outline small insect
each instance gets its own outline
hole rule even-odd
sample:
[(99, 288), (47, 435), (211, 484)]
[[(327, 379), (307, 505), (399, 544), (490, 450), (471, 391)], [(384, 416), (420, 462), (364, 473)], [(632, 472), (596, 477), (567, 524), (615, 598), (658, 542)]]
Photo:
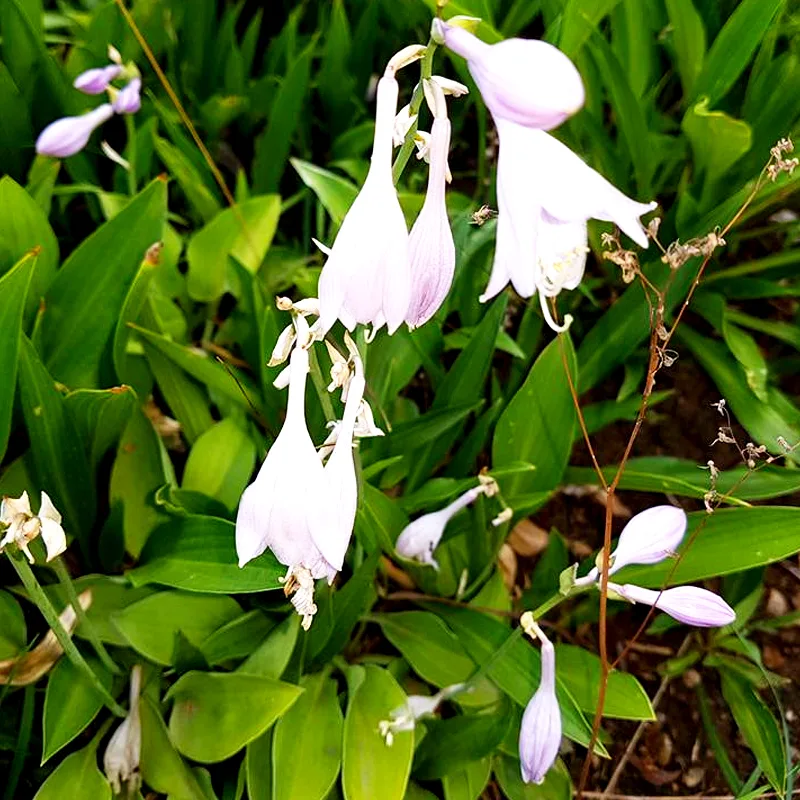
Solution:
[(488, 206), (484, 204), (475, 212), (471, 216), (471, 222), (476, 225), (481, 226), (491, 219), (497, 216), (499, 214)]

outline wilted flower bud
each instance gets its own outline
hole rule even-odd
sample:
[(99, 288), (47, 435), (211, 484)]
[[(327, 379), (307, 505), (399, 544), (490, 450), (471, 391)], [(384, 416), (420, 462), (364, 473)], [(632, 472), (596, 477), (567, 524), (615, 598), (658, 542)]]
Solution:
[(36, 142), (36, 154), (60, 158), (64, 158), (74, 155), (85, 147), (92, 132), (115, 114), (111, 104), (106, 103), (81, 116), (61, 118), (47, 126), (40, 134)]
[(116, 796), (121, 793), (123, 783), (128, 796), (132, 796), (138, 791), (141, 781), (139, 770), (142, 734), (139, 708), (142, 670), (138, 664), (131, 670), (130, 691), (130, 708), (127, 716), (119, 726), (111, 738), (104, 754), (103, 761), (104, 770)]
[(8, 527), (0, 543), (0, 553), (8, 544), (15, 544), (26, 556), (30, 563), (35, 563), (28, 546), (32, 540), (41, 535), (46, 549), (46, 560), (49, 561), (66, 550), (66, 536), (61, 524), (62, 518), (45, 492), (41, 492), (41, 502), (38, 516), (32, 513), (27, 491), (18, 498), (5, 497), (0, 504), (0, 523)]
[(702, 588), (691, 586), (681, 586), (668, 589), (661, 592), (627, 584), (621, 586), (609, 583), (609, 589), (623, 598), (635, 603), (643, 603), (656, 607), (684, 624), (700, 627), (720, 627), (733, 623), (736, 617), (734, 610), (718, 595)]
[(394, 733), (414, 730), (417, 720), (426, 717), (432, 717), (441, 703), (459, 693), (470, 690), (466, 684), (460, 683), (445, 687), (433, 696), (409, 695), (404, 705), (390, 712), (390, 720), (380, 720), (379, 725), (379, 731), (385, 740), (387, 746), (392, 746)]
[(74, 81), (73, 86), (80, 91), (89, 95), (95, 95), (100, 94), (106, 90), (112, 81), (120, 75), (122, 71), (122, 67), (116, 64), (112, 64), (102, 68), (96, 68), (85, 71), (78, 75)]

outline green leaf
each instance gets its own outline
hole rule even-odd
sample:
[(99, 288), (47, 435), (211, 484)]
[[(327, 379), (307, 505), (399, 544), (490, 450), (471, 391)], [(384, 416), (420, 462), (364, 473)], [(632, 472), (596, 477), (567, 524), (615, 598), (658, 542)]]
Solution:
[(218, 199), (206, 184), (204, 179), (195, 166), (178, 147), (158, 136), (153, 136), (153, 142), (157, 153), (170, 174), (175, 178), (186, 196), (189, 204), (202, 219), (207, 222), (220, 212), (222, 207)]
[[(709, 515), (704, 511), (690, 513), (687, 533), (677, 553), (684, 554), (670, 580), (670, 585), (682, 584), (732, 573), (778, 561), (800, 551), (800, 507), (762, 506), (758, 507), (721, 509)], [(615, 576), (618, 583), (631, 583), (656, 588), (661, 586), (674, 565), (671, 559), (655, 565), (626, 567)], [(742, 547), (742, 542), (748, 542), (748, 547)], [(692, 533), (699, 528), (697, 536)]]
[(695, 85), (695, 96), (708, 95), (710, 104), (714, 105), (729, 91), (746, 67), (776, 14), (784, 5), (784, 0), (742, 0), (731, 13), (722, 29), (715, 39), (709, 51), (705, 66)]
[[(50, 674), (45, 695), (43, 718), (43, 743), (42, 764), (46, 761), (80, 734), (94, 719), (104, 704), (103, 698), (89, 682), (81, 670), (77, 669), (68, 658), (62, 658), (56, 665)], [(96, 658), (88, 658), (89, 664), (108, 690), (111, 686), (111, 675)]]
[[(24, 258), (32, 250), (36, 249), (36, 256), (29, 294), (25, 308), (25, 320), (32, 319), (54, 276), (59, 259), (58, 242), (44, 212), (30, 195), (9, 176), (0, 179), (0, 208), (4, 209), (0, 224), (0, 274), (7, 272), (13, 265)], [(3, 291), (3, 297), (9, 296)]]
[(558, 759), (552, 768), (548, 771), (542, 784), (538, 785), (523, 782), (521, 775), (520, 761), (503, 754), (499, 759), (494, 762), (495, 775), (504, 794), (509, 800), (570, 800), (573, 794), (570, 775), (562, 761)]
[(387, 745), (379, 731), (379, 721), (390, 719), (390, 713), (406, 704), (406, 696), (389, 671), (367, 664), (363, 668), (363, 681), (350, 694), (344, 728), (342, 780), (345, 800), (373, 800), (378, 797), (384, 800), (403, 800), (411, 768), (415, 737), (413, 731), (396, 732), (391, 748)]
[(256, 141), (252, 177), (254, 190), (258, 192), (273, 192), (277, 190), (290, 151), (293, 136), (301, 120), (310, 78), (311, 63), (316, 47), (316, 35), (306, 48), (293, 59), (289, 71), (283, 79), (271, 107), (266, 129)]
[(395, 425), (382, 443), (388, 447), (389, 454), (397, 454), (407, 452), (436, 441), (440, 437), (446, 434), (452, 429), (464, 422), (471, 413), (480, 409), (483, 401), (479, 403), (469, 403), (451, 407), (437, 411), (432, 410), (414, 419)]
[(112, 794), (111, 789), (106, 779), (97, 767), (97, 739), (85, 748), (67, 756), (48, 777), (36, 794), (34, 800), (62, 800), (66, 797), (83, 797), (95, 800), (111, 800)]
[(254, 646), (265, 640), (267, 636), (275, 627), (275, 621), (257, 608), (236, 618), (213, 633), (203, 642), (199, 649), (208, 664), (212, 666), (228, 661), (247, 657), (253, 652)]
[[(21, 179), (28, 156), (24, 151), (25, 144), (33, 141), (33, 132), (27, 103), (13, 79), (7, 67), (0, 61), (0, 105), (4, 110), (3, 124), (0, 128), (0, 161), (9, 174)], [(59, 162), (54, 162), (57, 171)]]
[(336, 225), (340, 225), (358, 193), (358, 188), (351, 182), (329, 171), (297, 158), (291, 158), (290, 162), (306, 186), (312, 190), (324, 207)]
[(168, 665), (172, 663), (175, 635), (179, 631), (197, 648), (217, 629), (241, 615), (241, 608), (232, 598), (224, 596), (206, 596), (176, 591), (163, 591), (149, 596), (130, 605), (112, 615), (112, 620), (129, 644), (138, 652), (159, 664)]
[(477, 800), (481, 797), (490, 777), (492, 760), (488, 757), (467, 764), (462, 767), (443, 776), (442, 782), (445, 800)]
[(96, 504), (95, 489), (85, 449), (66, 407), (65, 399), (56, 388), (55, 383), (46, 370), (29, 340), (23, 336), (20, 351), (19, 383), (21, 405), (31, 444), (32, 461), (38, 489), (46, 491), (63, 517), (65, 530), (79, 539), (84, 554), (89, 554), (88, 537), (94, 523)]
[(5, 591), (0, 590), (0, 659), (12, 658), (25, 649), (27, 640), (27, 633), (24, 615), (18, 602), (12, 595)]
[(666, 7), (671, 27), (670, 38), (675, 51), (675, 60), (683, 88), (683, 93), (686, 98), (692, 97), (694, 85), (703, 68), (706, 50), (706, 32), (702, 17), (697, 11), (691, 0), (666, 0)]
[(249, 401), (253, 404), (258, 411), (262, 412), (260, 394), (252, 380), (231, 366), (230, 369), (244, 388), (246, 396), (235, 380), (228, 373), (225, 368), (209, 354), (185, 347), (172, 341), (166, 337), (131, 323), (131, 328), (148, 343), (153, 345), (171, 361), (201, 383), (225, 397), (250, 410)]
[(65, 397), (65, 405), (74, 422), (80, 438), (87, 446), (92, 469), (96, 470), (100, 461), (107, 451), (117, 444), (136, 406), (136, 397), (130, 387), (123, 386), (105, 390), (93, 390), (83, 389), (72, 392)]
[(190, 239), (186, 254), (189, 266), (187, 285), (189, 296), (195, 300), (208, 302), (219, 300), (226, 288), (228, 257), (234, 258), (253, 275), (258, 271), (269, 248), (276, 230), (281, 208), (279, 195), (270, 194), (255, 197), (220, 212)]
[(196, 441), (191, 450), (184, 471), (182, 488), (201, 492), (220, 501), (229, 509), (234, 509), (237, 505), (244, 489), (250, 480), (256, 460), (256, 448), (252, 440), (233, 419), (229, 418), (216, 424), (208, 430)]
[(278, 679), (282, 675), (288, 664), (296, 645), (300, 629), (300, 618), (297, 614), (292, 613), (281, 621), (270, 633), (267, 637), (250, 655), (238, 669), (238, 673)]
[(269, 550), (243, 567), (239, 568), (235, 547), (235, 525), (229, 521), (217, 518), (191, 514), (168, 520), (153, 532), (140, 554), (139, 566), (128, 572), (127, 577), (134, 586), (157, 583), (189, 591), (224, 594), (259, 592), (282, 587), (279, 579), (286, 571)]
[(413, 769), (415, 778), (425, 780), (440, 778), (453, 770), (461, 769), (470, 763), (491, 754), (502, 742), (513, 718), (501, 705), (499, 712), (452, 717), (446, 720), (436, 720), (425, 723), (426, 733), (424, 746), (418, 749), (414, 760)]
[[(467, 681), (476, 670), (476, 664), (467, 654), (458, 640), (442, 621), (432, 613), (423, 611), (409, 611), (374, 615), (370, 618), (378, 623), (387, 639), (394, 645), (422, 678), (440, 688)], [(472, 691), (460, 694), (456, 697), (458, 704), (484, 706), (497, 700), (497, 693), (493, 686), (483, 679)]]
[(193, 671), (185, 674), (169, 690), (165, 699), (175, 701), (169, 722), (170, 737), (179, 751), (189, 758), (202, 763), (215, 763), (232, 756), (248, 743), (260, 736), (281, 716), (287, 711), (303, 692), (300, 687), (267, 678), (237, 673), (210, 673)]
[[(597, 699), (601, 676), (601, 666), (598, 657), (586, 650), (576, 646), (559, 643), (556, 648), (557, 677), (569, 690), (581, 708), (589, 714), (593, 714), (597, 707)], [(633, 675), (615, 670), (609, 674), (603, 714), (608, 717), (638, 720), (654, 720), (655, 715), (647, 694), (637, 679)]]
[(303, 684), (304, 693), (275, 725), (272, 750), (273, 770), (273, 800), (322, 800), (327, 797), (338, 776), (342, 757), (343, 716), (338, 702), (336, 682), (323, 672), (306, 678)]
[(135, 557), (139, 555), (152, 530), (167, 517), (157, 509), (152, 500), (152, 496), (158, 488), (174, 479), (171, 473), (171, 465), (161, 442), (150, 421), (140, 409), (136, 409), (130, 418), (119, 444), (110, 479), (110, 500), (112, 508), (121, 507), (122, 521), (125, 549)]
[(28, 288), (37, 259), (35, 255), (28, 255), (0, 278), (0, 295), (3, 299), (0, 305), (0, 364), (4, 364), (4, 373), (0, 388), (0, 463), (5, 454), (11, 429), (11, 423), (15, 392), (23, 314)]
[(577, 418), (565, 370), (564, 358), (569, 365), (573, 385), (577, 386), (577, 370), (574, 352), (569, 335), (560, 335), (545, 348), (536, 360), (523, 385), (511, 400), (498, 421), (493, 440), (492, 459), (495, 469), (516, 462), (532, 463), (536, 468), (534, 472), (520, 473), (503, 481), (501, 487), (505, 498), (513, 507), (515, 496), (550, 490), (558, 486), (568, 463), (574, 438)]
[(46, 309), (42, 317), (42, 345), (46, 363), (54, 377), (71, 387), (98, 388), (113, 382), (112, 339), (129, 290), (149, 247), (162, 239), (166, 213), (166, 183), (158, 178), (126, 205), (121, 212), (100, 227), (76, 248), (58, 272), (49, 289), (46, 300)]
[(781, 794), (785, 791), (786, 773), (786, 757), (779, 725), (766, 704), (748, 683), (727, 669), (720, 670), (723, 696), (731, 710), (739, 730), (755, 756), (759, 766), (763, 771), (775, 791)]
[(565, 0), (560, 36), (558, 45), (560, 49), (573, 59), (583, 45), (602, 20), (613, 10), (620, 0)]

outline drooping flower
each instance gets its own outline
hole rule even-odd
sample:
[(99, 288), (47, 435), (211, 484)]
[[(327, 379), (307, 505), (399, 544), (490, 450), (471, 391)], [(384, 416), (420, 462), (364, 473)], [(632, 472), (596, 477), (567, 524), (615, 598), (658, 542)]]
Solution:
[(482, 484), (467, 491), (447, 506), (436, 512), (426, 514), (411, 522), (400, 534), (395, 545), (396, 552), (403, 557), (418, 561), (423, 564), (428, 564), (438, 571), (438, 562), (434, 559), (433, 554), (441, 539), (448, 522), (457, 512), (474, 502), (486, 490)]
[(411, 330), (426, 322), (438, 311), (451, 286), (455, 269), (455, 246), (446, 207), (445, 196), (447, 165), (451, 128), (449, 120), (443, 115), (435, 118), (432, 126), (430, 148), (430, 166), (427, 190), (423, 206), (411, 230), (409, 242), (411, 281), (411, 298), (405, 320)]
[(641, 603), (653, 606), (685, 624), (700, 627), (720, 627), (733, 623), (736, 617), (734, 610), (719, 595), (699, 587), (689, 586), (679, 586), (659, 592), (630, 584), (621, 585), (609, 583), (609, 589), (623, 598), (635, 603)]
[(543, 41), (514, 38), (490, 45), (485, 43), (463, 28), (437, 19), (433, 23), (432, 33), (434, 38), (467, 60), (468, 68), (496, 122), (502, 120), (542, 130), (549, 130), (558, 126), (582, 107), (585, 99), (583, 83), (576, 67), (566, 55), (555, 47)]
[(639, 245), (646, 248), (649, 242), (639, 217), (655, 208), (656, 203), (640, 203), (628, 198), (562, 143), (547, 133), (499, 119), (497, 125), (500, 142), (497, 178), (498, 216), (496, 252), (491, 276), (486, 290), (480, 299), (485, 302), (502, 290), (509, 281), (521, 296), (530, 298), (538, 289), (545, 319), (554, 330), (564, 330), (567, 326), (559, 326), (553, 321), (546, 298), (555, 296), (563, 289), (575, 289), (582, 278), (588, 246), (586, 223), (590, 218), (614, 222)]
[(408, 232), (392, 179), (392, 148), (399, 87), (392, 71), (388, 71), (378, 83), (375, 133), (370, 167), (365, 183), (345, 217), (321, 274), (319, 282), (320, 317), (318, 324), (322, 334), (326, 333), (338, 318), (351, 332), (357, 324), (373, 325), (375, 332), (386, 323), (390, 335), (403, 323), (409, 303), (410, 281), (408, 251)]
[(130, 704), (128, 714), (111, 737), (103, 757), (104, 772), (116, 795), (121, 793), (123, 783), (128, 797), (135, 795), (141, 784), (139, 769), (141, 755), (142, 731), (139, 706), (140, 700), (142, 669), (138, 664), (132, 668), (130, 683)]
[(3, 537), (0, 541), (0, 552), (9, 544), (15, 544), (26, 556), (30, 563), (35, 563), (28, 546), (31, 541), (40, 535), (45, 545), (47, 562), (66, 550), (66, 536), (61, 524), (62, 518), (47, 494), (42, 491), (39, 515), (33, 515), (27, 491), (18, 498), (5, 497), (0, 504), (0, 524), (7, 526)]
[(131, 79), (118, 93), (112, 104), (114, 111), (119, 114), (133, 114), (138, 112), (141, 107), (141, 99), (140, 95), (141, 87), (141, 79), (137, 76)]
[(414, 695), (409, 695), (404, 705), (391, 711), (389, 720), (380, 720), (379, 725), (379, 731), (387, 746), (392, 746), (394, 735), (399, 732), (412, 731), (416, 726), (417, 721), (426, 717), (433, 717), (441, 703), (462, 692), (471, 690), (465, 683), (459, 683), (444, 688), (432, 696)]
[(107, 90), (113, 80), (117, 78), (123, 71), (122, 66), (117, 64), (111, 64), (105, 67), (89, 69), (77, 76), (72, 85), (80, 91), (89, 95), (97, 95)]
[(530, 635), (535, 635), (541, 641), (541, 676), (539, 686), (527, 705), (522, 718), (519, 739), (519, 749), (522, 778), (527, 783), (541, 784), (557, 757), (562, 735), (561, 715), (555, 689), (555, 658), (554, 647), (538, 626), (531, 619), (526, 622), (524, 614), (521, 623)]
[(106, 103), (80, 116), (61, 118), (48, 125), (40, 134), (36, 142), (36, 154), (60, 158), (64, 158), (74, 155), (85, 147), (93, 131), (115, 114), (111, 104)]
[(328, 495), (323, 468), (306, 427), (304, 403), (306, 380), (309, 369), (309, 353), (298, 345), (290, 355), (289, 395), (285, 421), (254, 482), (246, 488), (240, 501), (236, 522), (236, 546), (240, 567), (270, 548), (281, 563), (288, 567), (284, 589), (303, 618), (303, 626), (307, 629), (310, 625), (317, 607), (313, 604), (313, 580), (325, 577), (331, 583), (337, 570), (326, 561), (317, 544), (327, 535), (325, 515), (328, 508)]

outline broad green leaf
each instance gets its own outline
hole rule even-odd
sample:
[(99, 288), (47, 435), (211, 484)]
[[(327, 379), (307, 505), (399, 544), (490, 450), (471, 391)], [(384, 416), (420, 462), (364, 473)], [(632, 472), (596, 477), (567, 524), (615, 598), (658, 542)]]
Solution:
[(492, 760), (488, 757), (467, 764), (460, 768), (445, 775), (442, 780), (445, 800), (477, 800), (481, 797), (490, 777)]
[(58, 272), (47, 293), (46, 308), (42, 318), (42, 343), (46, 364), (56, 379), (72, 387), (98, 388), (113, 382), (112, 339), (129, 290), (150, 247), (162, 238), (166, 214), (166, 182), (157, 178), (124, 207), (121, 212), (100, 227), (74, 250)]
[(493, 713), (455, 716), (445, 720), (434, 720), (426, 723), (425, 744), (416, 751), (413, 767), (414, 777), (423, 780), (429, 780), (442, 777), (453, 770), (459, 770), (474, 761), (489, 755), (501, 744), (514, 717), (506, 712), (510, 706), (505, 700), (506, 709), (502, 705)]
[[(210, 354), (185, 347), (159, 334), (136, 325), (131, 325), (138, 335), (155, 347), (176, 365), (185, 371), (199, 382), (249, 410), (249, 403), (253, 404), (258, 411), (262, 411), (260, 394), (251, 379), (230, 366), (230, 370), (236, 375), (237, 381)], [(239, 385), (244, 388), (245, 395)]]
[[(13, 79), (6, 65), (0, 62), (0, 105), (4, 110), (4, 123), (0, 128), (0, 161), (10, 176), (22, 179), (27, 156), (23, 148), (24, 144), (33, 141), (33, 132), (27, 103)], [(56, 171), (59, 163), (55, 162)]]
[(293, 58), (289, 71), (282, 80), (271, 107), (266, 129), (256, 141), (252, 177), (254, 190), (258, 192), (275, 192), (278, 188), (288, 155), (291, 149), (292, 139), (302, 119), (302, 114), (310, 78), (311, 62), (316, 49), (316, 36), (311, 41), (304, 50)]
[(237, 505), (244, 489), (250, 480), (256, 460), (256, 446), (239, 424), (229, 417), (216, 424), (202, 435), (192, 447), (184, 471), (182, 488), (198, 491), (217, 499), (229, 509), (234, 509)]
[[(597, 706), (597, 698), (601, 675), (601, 666), (598, 657), (588, 651), (576, 646), (560, 643), (556, 647), (557, 674), (560, 681), (568, 688), (580, 707), (589, 714), (593, 714)], [(655, 720), (655, 715), (647, 695), (640, 683), (633, 675), (615, 670), (609, 674), (604, 710), (604, 716), (623, 719), (646, 720)]]
[(671, 28), (669, 40), (674, 47), (676, 64), (683, 88), (684, 97), (689, 98), (693, 96), (693, 87), (703, 68), (706, 50), (706, 32), (702, 17), (697, 11), (691, 0), (665, 0)]
[(324, 207), (336, 225), (340, 225), (358, 193), (358, 188), (352, 183), (336, 174), (305, 161), (293, 157), (290, 162), (306, 186), (312, 190)]
[(106, 779), (97, 767), (97, 739), (84, 748), (67, 756), (48, 777), (36, 794), (34, 800), (63, 800), (67, 797), (83, 797), (95, 800), (111, 800), (112, 796), (111, 788)]
[(111, 474), (110, 485), (110, 501), (112, 508), (121, 507), (122, 521), (125, 549), (135, 557), (139, 555), (153, 528), (166, 519), (165, 514), (156, 507), (153, 501), (153, 495), (158, 488), (175, 479), (167, 469), (169, 462), (164, 447), (151, 423), (141, 410), (137, 409), (132, 415), (121, 438)]
[(281, 621), (260, 645), (252, 651), (250, 655), (237, 671), (242, 674), (279, 679), (289, 663), (296, 644), (300, 630), (300, 618), (296, 613), (292, 613)]
[(27, 635), (25, 618), (19, 603), (12, 595), (5, 591), (0, 590), (0, 659), (12, 658), (26, 648)]
[(433, 410), (417, 418), (395, 425), (381, 444), (386, 446), (391, 454), (407, 452), (431, 443), (447, 433), (453, 428), (461, 424), (474, 411), (478, 411), (483, 403), (468, 403), (437, 411)]
[(187, 250), (187, 257), (189, 269), (187, 286), (190, 297), (195, 300), (209, 302), (219, 300), (226, 288), (228, 257), (234, 258), (252, 274), (257, 272), (263, 261), (276, 230), (280, 211), (280, 198), (275, 194), (253, 197), (219, 213), (190, 239)]
[(358, 540), (368, 552), (382, 550), (387, 553), (393, 553), (395, 540), (409, 521), (408, 517), (394, 500), (370, 484), (364, 482), (356, 518), (354, 531)]
[(396, 732), (391, 748), (387, 745), (379, 731), (379, 722), (390, 719), (390, 713), (406, 704), (406, 696), (389, 671), (373, 665), (365, 665), (362, 682), (350, 693), (344, 727), (342, 781), (345, 800), (373, 800), (379, 796), (383, 800), (403, 800), (411, 768), (415, 736), (414, 731)]
[(275, 727), (272, 750), (273, 770), (273, 800), (324, 800), (338, 777), (342, 756), (343, 717), (338, 700), (336, 683), (323, 672), (306, 678), (302, 685), (304, 692), (294, 704), (279, 720)]
[[(613, 400), (601, 401), (582, 407), (582, 411), (587, 431), (590, 435), (598, 432), (611, 423), (625, 420), (633, 422), (637, 417), (641, 404), (641, 396), (637, 394), (623, 400)], [(648, 401), (648, 409), (666, 400), (674, 394), (674, 390), (653, 391)], [(582, 441), (584, 433), (577, 427), (575, 433), (575, 442)]]
[(185, 674), (171, 688), (165, 698), (174, 702), (169, 722), (170, 737), (179, 751), (186, 756), (202, 763), (215, 763), (230, 757), (262, 734), (297, 701), (303, 691), (300, 687), (267, 678), (237, 673), (210, 673), (193, 671)]
[(43, 365), (29, 340), (23, 336), (20, 350), (19, 373), (20, 400), (31, 444), (32, 465), (38, 489), (46, 491), (63, 517), (66, 532), (78, 538), (85, 554), (89, 553), (88, 538), (94, 522), (96, 505), (95, 488), (86, 451), (66, 406), (64, 397), (56, 388), (55, 382)]
[[(4, 373), (0, 388), (0, 462), (5, 454), (11, 429), (11, 422), (14, 403), (22, 327), (23, 313), (31, 276), (36, 265), (37, 257), (31, 254), (25, 257), (4, 275), (0, 279), (0, 296), (3, 300), (0, 304), (0, 364), (4, 364)], [(0, 181), (0, 194), (3, 187)]]
[[(43, 715), (43, 744), (42, 763), (46, 762), (49, 758), (69, 743), (91, 723), (104, 704), (103, 698), (68, 658), (62, 658), (51, 672), (48, 681), (45, 696)], [(97, 659), (89, 658), (89, 665), (107, 689), (111, 688), (111, 674)]]
[(211, 797), (203, 790), (195, 775), (176, 750), (160, 712), (151, 698), (145, 694), (140, 702), (140, 711), (142, 730), (142, 745), (140, 762), (142, 777), (150, 788), (177, 800), (216, 800), (213, 795)]
[(218, 199), (206, 184), (204, 179), (190, 159), (177, 147), (168, 141), (158, 136), (154, 136), (153, 140), (156, 152), (170, 174), (174, 177), (186, 196), (189, 204), (200, 217), (206, 222), (210, 220), (221, 211), (222, 207)]
[(202, 643), (199, 648), (208, 664), (212, 666), (235, 659), (245, 658), (251, 654), (258, 643), (262, 642), (275, 627), (275, 621), (257, 608), (236, 618), (213, 633)]
[[(380, 626), (385, 636), (400, 652), (422, 678), (440, 688), (467, 681), (476, 671), (476, 664), (467, 654), (458, 640), (442, 621), (433, 614), (423, 611), (409, 611), (387, 614), (379, 614), (372, 617)], [(489, 682), (483, 679), (472, 691), (456, 695), (457, 702), (462, 705), (487, 705), (497, 699), (497, 692)]]
[(244, 762), (244, 766), (248, 800), (272, 800), (272, 741), (274, 734), (274, 726), (266, 731), (247, 745)]
[(709, 99), (705, 96), (687, 110), (681, 125), (691, 145), (697, 170), (703, 174), (706, 188), (715, 183), (750, 149), (752, 142), (752, 130), (748, 124), (721, 111), (709, 111)]
[(560, 49), (573, 59), (580, 49), (599, 24), (614, 8), (621, 0), (565, 0), (564, 9), (559, 42), (558, 45)]
[(494, 773), (505, 796), (510, 800), (570, 800), (573, 794), (570, 775), (562, 761), (559, 758), (546, 775), (543, 783), (538, 785), (522, 782), (520, 762), (516, 759), (503, 754), (494, 763)]
[(217, 629), (241, 615), (241, 608), (232, 598), (225, 596), (206, 596), (176, 591), (163, 591), (149, 596), (130, 605), (112, 615), (112, 620), (129, 644), (138, 652), (159, 664), (168, 665), (172, 664), (175, 635), (179, 631), (197, 648)]
[(105, 390), (80, 389), (69, 394), (65, 397), (65, 405), (74, 422), (80, 438), (87, 446), (91, 467), (96, 470), (100, 461), (107, 451), (116, 445), (136, 407), (136, 397), (130, 387), (123, 386)]
[(744, 680), (727, 669), (720, 670), (723, 696), (731, 710), (737, 725), (748, 746), (756, 757), (758, 764), (774, 789), (779, 793), (785, 792), (786, 770), (786, 756), (784, 752), (783, 741), (778, 723), (765, 703), (752, 687)]
[[(54, 276), (59, 259), (58, 242), (45, 214), (29, 193), (7, 175), (0, 180), (0, 208), (4, 209), (0, 222), (0, 275), (6, 272), (32, 250), (37, 250), (25, 311), (26, 320), (32, 319)], [(2, 297), (9, 296), (3, 291)]]
[(239, 568), (235, 545), (235, 525), (229, 521), (213, 517), (190, 514), (184, 517), (176, 517), (165, 522), (153, 531), (140, 554), (139, 565), (126, 574), (134, 586), (157, 583), (193, 592), (205, 592), (218, 594), (258, 592), (282, 587), (279, 579), (286, 571), (269, 550), (243, 567)]
[[(432, 610), (452, 629), (467, 652), (479, 666), (489, 664), (487, 674), (496, 685), (522, 708), (526, 706), (538, 686), (540, 675), (540, 657), (538, 651), (526, 641), (512, 633), (504, 624), (481, 613), (467, 608), (454, 608), (437, 605)], [(557, 686), (564, 735), (582, 745), (588, 745), (591, 734), (591, 725), (566, 687), (559, 679)], [(597, 742), (596, 753), (608, 755), (601, 742)]]
[[(619, 485), (619, 489), (648, 492), (667, 493), (702, 499), (710, 487), (710, 476), (707, 467), (687, 460), (669, 456), (646, 456), (629, 460)], [(745, 501), (772, 499), (800, 491), (800, 475), (796, 470), (772, 466), (760, 468), (752, 472), (743, 466), (718, 472), (717, 490), (724, 502), (741, 504)], [(565, 474), (565, 483), (582, 485), (598, 483), (594, 469), (585, 467), (570, 467)], [(602, 468), (607, 481), (612, 480), (617, 470), (617, 465)]]
[(708, 95), (711, 106), (716, 104), (734, 84), (746, 67), (763, 37), (776, 13), (785, 5), (784, 0), (742, 0), (729, 16), (722, 29), (710, 47), (703, 71), (699, 76), (695, 85), (695, 96)]
[[(687, 533), (677, 553), (684, 554), (671, 577), (670, 585), (681, 584), (732, 573), (778, 561), (800, 551), (800, 507), (762, 506), (746, 508), (729, 508), (715, 511), (711, 516), (704, 511), (690, 513)], [(671, 559), (655, 565), (626, 567), (615, 576), (618, 583), (633, 583), (655, 588), (660, 587), (674, 566)]]
[(551, 490), (558, 486), (568, 463), (575, 434), (577, 419), (564, 364), (565, 360), (569, 366), (573, 385), (577, 386), (577, 371), (574, 352), (569, 335), (560, 335), (549, 344), (538, 357), (523, 385), (511, 400), (497, 423), (492, 446), (492, 459), (495, 469), (516, 462), (526, 462), (534, 465), (537, 470), (527, 473), (520, 473), (503, 481), (503, 495), (513, 507), (515, 497), (535, 492)]

